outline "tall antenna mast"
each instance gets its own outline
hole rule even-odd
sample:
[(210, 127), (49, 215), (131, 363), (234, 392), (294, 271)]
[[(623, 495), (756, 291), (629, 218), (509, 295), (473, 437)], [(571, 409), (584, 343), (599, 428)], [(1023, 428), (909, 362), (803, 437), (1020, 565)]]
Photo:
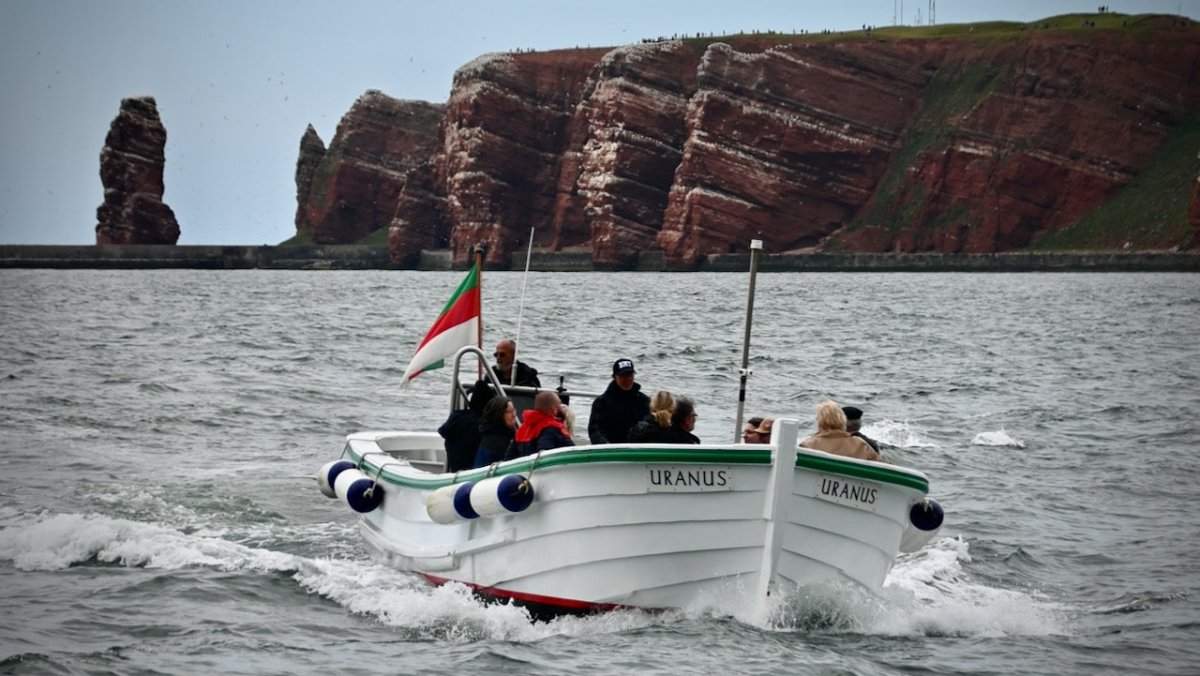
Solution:
[(928, 17), (927, 23), (931, 26), (936, 24), (936, 0), (929, 0), (927, 13)]

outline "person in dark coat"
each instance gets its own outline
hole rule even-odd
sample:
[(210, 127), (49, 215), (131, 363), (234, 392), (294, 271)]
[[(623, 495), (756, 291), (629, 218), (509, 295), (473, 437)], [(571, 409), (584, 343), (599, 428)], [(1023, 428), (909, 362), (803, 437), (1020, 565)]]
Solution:
[(650, 399), (650, 413), (630, 429), (627, 441), (642, 443), (670, 443), (661, 440), (671, 427), (671, 419), (676, 404), (674, 396), (668, 391), (659, 391)]
[(535, 397), (534, 408), (527, 411), (521, 425), (517, 430), (505, 458), (507, 460), (561, 447), (575, 445), (560, 418), (560, 399), (554, 391), (542, 391)]
[[(692, 433), (696, 419), (695, 405), (689, 397), (672, 398), (672, 404), (667, 412), (665, 426), (660, 424), (661, 414), (657, 412), (640, 422), (631, 430), (628, 441), (635, 442), (674, 444), (700, 444), (700, 439)], [(651, 405), (659, 398), (660, 392), (655, 397)]]
[(511, 400), (503, 396), (495, 396), (484, 408), (478, 427), (480, 435), (480, 442), (474, 460), (473, 467), (482, 467), (503, 460), (517, 428), (515, 410)]
[(640, 391), (640, 385), (635, 382), (635, 371), (633, 362), (625, 358), (614, 361), (612, 380), (604, 393), (593, 401), (588, 427), (589, 439), (594, 444), (622, 443), (627, 440), (630, 429), (650, 413), (649, 397)]
[(865, 441), (876, 453), (880, 453), (879, 446), (877, 442), (868, 437), (860, 431), (861, 429), (863, 412), (860, 408), (852, 406), (843, 406), (842, 409), (846, 416), (847, 420), (846, 428), (848, 433)]
[(673, 440), (666, 443), (693, 444), (698, 444), (702, 441), (693, 433), (697, 416), (693, 401), (687, 397), (678, 397), (676, 401), (676, 405), (671, 418), (672, 425), (670, 433)]
[(473, 387), (470, 395), (468, 407), (464, 409), (453, 411), (444, 423), (436, 430), (444, 439), (446, 455), (446, 472), (454, 472), (471, 468), (480, 443), (479, 423), (482, 409), (494, 395), (493, 391), (484, 381), (477, 381)]
[[(514, 340), (506, 339), (500, 341), (497, 345), (494, 354), (497, 362), (494, 369), (502, 384), (532, 387), (540, 387), (540, 382), (537, 370), (525, 363), (515, 359), (516, 355), (516, 344)], [(516, 370), (516, 380), (513, 382), (513, 371), (514, 363)]]

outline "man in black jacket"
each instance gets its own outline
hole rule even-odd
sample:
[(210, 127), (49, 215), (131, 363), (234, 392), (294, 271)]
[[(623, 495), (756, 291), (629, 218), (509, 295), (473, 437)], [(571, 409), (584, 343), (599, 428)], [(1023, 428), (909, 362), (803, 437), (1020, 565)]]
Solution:
[(861, 430), (863, 412), (860, 408), (852, 406), (843, 406), (842, 408), (847, 418), (847, 430), (851, 436), (859, 437), (869, 445), (876, 453), (880, 453), (879, 447), (878, 443), (861, 432)]
[[(515, 359), (516, 355), (516, 344), (514, 340), (506, 339), (500, 341), (497, 345), (494, 354), (497, 363), (494, 369), (504, 385), (512, 385), (532, 387), (540, 387), (540, 382), (537, 370), (525, 363)], [(514, 383), (512, 376), (512, 372), (515, 362), (516, 378)]]
[(626, 442), (630, 429), (650, 413), (650, 398), (640, 391), (640, 385), (635, 382), (635, 370), (632, 360), (624, 358), (614, 361), (612, 380), (603, 394), (594, 400), (589, 420), (588, 430), (590, 441), (594, 444), (621, 443)]

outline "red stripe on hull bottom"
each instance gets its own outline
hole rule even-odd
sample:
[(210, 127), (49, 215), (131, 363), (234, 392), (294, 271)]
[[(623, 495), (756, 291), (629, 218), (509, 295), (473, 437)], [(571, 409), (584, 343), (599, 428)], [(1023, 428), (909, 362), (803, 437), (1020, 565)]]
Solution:
[[(426, 573), (418, 573), (429, 581), (439, 586), (450, 582), (454, 582), (468, 587), (477, 595), (490, 599), (504, 601), (511, 601), (515, 604), (530, 609), (535, 619), (546, 619), (565, 614), (575, 615), (607, 612), (626, 609), (638, 609), (633, 606), (608, 603), (599, 603), (507, 590), (495, 587), (487, 587), (472, 583), (440, 577)], [(655, 609), (640, 609), (651, 611)]]

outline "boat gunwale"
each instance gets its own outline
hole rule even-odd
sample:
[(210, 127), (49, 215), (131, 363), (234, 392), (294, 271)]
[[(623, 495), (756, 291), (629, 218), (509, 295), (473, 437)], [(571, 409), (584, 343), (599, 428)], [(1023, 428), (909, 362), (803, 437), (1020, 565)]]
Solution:
[[(771, 461), (771, 448), (766, 445), (735, 445), (698, 448), (688, 445), (653, 444), (565, 447), (488, 466), (424, 477), (413, 476), (410, 472), (426, 473), (381, 450), (378, 454), (387, 456), (391, 461), (372, 461), (373, 452), (359, 453), (349, 441), (377, 443), (373, 440), (349, 437), (346, 452), (368, 476), (402, 487), (431, 490), (458, 483), (549, 468), (591, 463), (716, 464), (769, 465)], [(846, 458), (800, 447), (795, 464), (797, 468), (896, 485), (929, 494), (929, 479), (917, 470), (851, 458)], [(409, 470), (402, 473), (392, 468)]]

